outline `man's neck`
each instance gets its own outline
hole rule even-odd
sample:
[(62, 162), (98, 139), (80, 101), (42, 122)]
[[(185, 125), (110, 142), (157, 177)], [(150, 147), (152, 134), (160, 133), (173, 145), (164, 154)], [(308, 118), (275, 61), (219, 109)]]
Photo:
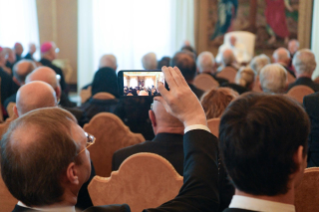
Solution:
[(303, 77), (310, 78), (311, 80), (312, 74), (305, 74), (307, 73), (299, 74), (298, 73), (296, 74), (297, 78), (299, 78)]
[(160, 127), (162, 128), (158, 128), (156, 132), (156, 135), (160, 133), (166, 133), (175, 134), (179, 134), (183, 135), (184, 133), (184, 127)]
[(252, 195), (241, 191), (237, 189), (236, 188), (235, 195), (245, 196), (247, 197), (254, 198), (264, 200), (281, 203), (287, 204), (294, 205), (294, 187), (287, 192), (287, 193), (283, 195), (271, 196), (266, 196)]

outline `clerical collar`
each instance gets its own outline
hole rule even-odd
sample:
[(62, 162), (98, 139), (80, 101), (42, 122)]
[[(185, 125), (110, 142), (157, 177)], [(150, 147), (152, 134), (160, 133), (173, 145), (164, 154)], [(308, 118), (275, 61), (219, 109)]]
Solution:
[(58, 211), (61, 212), (76, 212), (75, 207), (73, 206), (68, 207), (54, 208), (45, 208), (33, 207), (29, 207), (25, 205), (25, 204), (20, 201), (16, 204), (19, 206), (27, 208), (34, 210), (49, 212), (56, 212), (58, 208)]

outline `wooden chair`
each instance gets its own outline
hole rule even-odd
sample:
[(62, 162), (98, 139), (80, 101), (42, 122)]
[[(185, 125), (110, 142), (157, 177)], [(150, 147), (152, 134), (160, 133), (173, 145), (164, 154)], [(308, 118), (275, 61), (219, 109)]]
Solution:
[(127, 126), (115, 115), (110, 113), (106, 113), (102, 112), (93, 117), (89, 123), (84, 125), (84, 130), (89, 133), (96, 137), (96, 143), (89, 148), (92, 161), (97, 175), (104, 177), (109, 177), (112, 169), (112, 159), (114, 152), (122, 148), (143, 142), (145, 141), (144, 137), (140, 134), (136, 134), (131, 132)]
[(13, 109), (16, 104), (17, 103), (11, 102), (10, 102), (7, 107), (6, 109), (8, 113), (9, 117), (13, 117), (14, 115), (14, 109)]
[(152, 153), (139, 153), (131, 156), (123, 162), (118, 171), (112, 172), (111, 177), (106, 178), (95, 176), (88, 186), (89, 193), (94, 206), (98, 205), (119, 204), (125, 203), (129, 205), (132, 212), (139, 212), (146, 208), (154, 208), (176, 197), (183, 184), (183, 177), (179, 175), (169, 161), (159, 155)]
[(194, 80), (194, 85), (198, 88), (204, 91), (208, 91), (219, 86), (219, 83), (212, 77), (207, 74), (201, 74), (197, 76), (196, 76)]
[(319, 84), (319, 77), (317, 77), (313, 80), (314, 82)]
[(287, 74), (287, 78), (288, 84), (294, 83), (296, 80), (296, 79), (292, 74), (288, 73)]
[(114, 99), (115, 99), (115, 96), (107, 92), (98, 92), (100, 93), (96, 93), (93, 97), (93, 99), (103, 100)]
[(319, 167), (312, 167), (314, 168), (309, 168), (305, 169), (304, 175), (301, 184), (296, 188), (295, 193), (295, 202), (296, 212), (310, 212), (319, 211), (319, 206), (318, 202), (319, 196), (319, 189), (318, 191), (319, 183)]
[(208, 127), (213, 135), (215, 135), (218, 139), (219, 135), (219, 130), (220, 118), (212, 118), (214, 119), (210, 119), (207, 121)]
[(237, 72), (235, 68), (229, 67), (225, 67), (223, 70), (218, 73), (217, 72), (217, 77), (223, 78), (228, 80), (230, 84), (231, 83), (234, 83), (235, 81), (236, 76)]
[(299, 86), (293, 86), (295, 87), (291, 88), (287, 94), (287, 96), (288, 96), (296, 100), (300, 103), (303, 103), (303, 100), (304, 96), (314, 93), (314, 89), (313, 91), (310, 87), (302, 85), (297, 85)]
[(86, 102), (91, 96), (92, 94), (92, 86), (90, 86), (86, 89), (82, 89), (80, 92), (81, 102), (82, 103)]
[(12, 211), (16, 204), (17, 204), (18, 200), (13, 197), (7, 188), (2, 179), (1, 174), (0, 175), (0, 211), (2, 212), (8, 211)]

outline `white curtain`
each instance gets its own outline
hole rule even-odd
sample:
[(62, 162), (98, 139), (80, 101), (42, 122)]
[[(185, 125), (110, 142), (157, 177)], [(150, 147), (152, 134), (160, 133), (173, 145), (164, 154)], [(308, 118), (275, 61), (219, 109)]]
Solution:
[(182, 43), (187, 40), (194, 45), (194, 0), (95, 0), (89, 1), (85, 0), (79, 0), (79, 19), (78, 28), (79, 32), (78, 69), (78, 88), (92, 81), (94, 74), (98, 67), (99, 58), (104, 54), (113, 54), (117, 57), (118, 63), (118, 70), (127, 69), (142, 69), (141, 59), (143, 55), (150, 52), (154, 52), (157, 56), (158, 61), (162, 56), (173, 56), (174, 53), (181, 48)]
[(312, 35), (311, 48), (314, 53), (316, 57), (317, 67), (314, 73), (313, 74), (313, 78), (315, 78), (319, 76), (319, 1), (314, 1), (313, 4), (314, 4), (313, 8), (313, 12), (312, 31)]
[[(36, 0), (0, 0), (0, 46), (13, 48), (13, 47), (16, 42), (20, 42), (24, 47), (23, 57), (28, 51), (28, 47), (30, 42), (35, 43), (39, 48), (39, 34), (37, 14)], [(40, 57), (39, 50), (34, 54), (37, 59)]]

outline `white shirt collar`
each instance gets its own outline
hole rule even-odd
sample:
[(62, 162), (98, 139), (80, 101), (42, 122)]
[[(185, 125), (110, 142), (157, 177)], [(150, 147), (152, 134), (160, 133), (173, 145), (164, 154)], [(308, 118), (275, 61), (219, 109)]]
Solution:
[[(44, 208), (30, 207), (26, 206), (25, 204), (20, 201), (16, 204), (22, 207), (29, 208), (34, 210), (45, 211), (50, 212), (57, 211), (57, 208), (48, 208), (42, 209)], [(76, 211), (74, 206), (72, 206), (68, 207), (58, 208), (59, 210), (59, 212), (74, 212)]]
[(238, 195), (234, 195), (231, 202), (229, 206), (229, 208), (237, 208), (242, 209), (255, 211), (270, 212), (295, 212), (295, 206), (293, 205), (276, 202), (270, 201), (254, 198), (243, 196)]

